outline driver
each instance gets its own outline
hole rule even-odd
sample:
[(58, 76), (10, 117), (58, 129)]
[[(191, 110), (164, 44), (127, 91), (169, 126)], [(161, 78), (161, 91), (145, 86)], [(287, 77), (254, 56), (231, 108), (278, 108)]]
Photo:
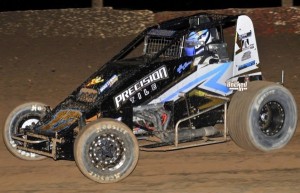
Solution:
[(210, 31), (207, 29), (202, 30), (197, 32), (194, 31), (189, 34), (185, 41), (185, 47), (184, 47), (186, 55), (188, 56), (192, 56), (197, 55), (203, 53), (204, 49), (205, 49), (205, 45), (212, 42), (212, 39)]
[(188, 37), (186, 38), (185, 45), (184, 47), (186, 56), (194, 56), (196, 55), (201, 57), (201, 59), (196, 63), (201, 64), (211, 64), (218, 63), (219, 61), (219, 56), (215, 53), (209, 50), (206, 46), (208, 44), (212, 42), (213, 38), (209, 29), (205, 29), (197, 32), (194, 31), (189, 33)]

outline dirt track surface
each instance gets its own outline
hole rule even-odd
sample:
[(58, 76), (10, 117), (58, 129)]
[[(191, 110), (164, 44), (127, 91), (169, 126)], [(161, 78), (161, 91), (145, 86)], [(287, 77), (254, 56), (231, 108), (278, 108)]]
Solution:
[[(1, 132), (0, 151), (0, 192), (101, 192), (105, 193), (130, 192), (148, 192), (190, 193), (194, 192), (213, 193), (227, 192), (234, 193), (264, 193), (268, 192), (277, 193), (300, 193), (300, 134), (298, 125), (297, 132), (290, 143), (284, 149), (270, 153), (255, 153), (245, 151), (236, 146), (233, 142), (165, 153), (153, 153), (141, 152), (139, 162), (133, 173), (127, 179), (115, 184), (98, 184), (89, 180), (83, 176), (77, 168), (75, 162), (69, 161), (54, 161), (50, 159), (34, 162), (20, 160), (12, 156), (6, 149), (3, 143)], [(15, 106), (28, 101), (41, 101), (53, 106), (62, 100), (87, 77), (116, 53), (134, 36), (107, 38), (85, 37), (33, 37), (11, 34), (0, 34), (0, 110), (0, 123), (2, 131), (5, 120), (8, 114)], [(300, 74), (300, 38), (298, 33), (280, 33), (270, 34), (258, 33), (258, 43), (262, 70), (265, 78), (271, 81), (279, 81), (281, 69), (285, 68), (285, 79), (286, 87), (290, 89), (299, 105), (300, 101), (300, 86), (299, 82)]]

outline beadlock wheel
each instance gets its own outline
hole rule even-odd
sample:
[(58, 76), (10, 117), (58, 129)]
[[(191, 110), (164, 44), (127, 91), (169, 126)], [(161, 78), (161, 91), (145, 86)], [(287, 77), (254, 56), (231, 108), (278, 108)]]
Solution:
[(238, 92), (234, 94), (230, 102), (228, 112), (228, 128), (230, 136), (237, 145), (247, 150), (270, 151), (282, 148), (283, 147), (288, 144), (296, 130), (297, 122), (297, 108), (296, 103), (291, 93), (283, 86), (275, 83), (264, 81), (255, 81), (248, 84), (248, 89), (245, 91)]
[(3, 139), (6, 146), (9, 151), (15, 156), (21, 159), (26, 160), (41, 160), (46, 158), (45, 156), (39, 155), (38, 154), (25, 151), (17, 149), (18, 144), (20, 146), (24, 143), (13, 139), (12, 138), (13, 135), (22, 135), (23, 131), (26, 127), (37, 123), (45, 114), (46, 108), (45, 110), (46, 105), (42, 103), (38, 102), (29, 102), (16, 107), (8, 116), (6, 120), (5, 125), (3, 132)]
[(99, 183), (110, 183), (120, 181), (129, 175), (134, 169), (137, 163), (139, 154), (139, 149), (137, 139), (129, 128), (122, 122), (111, 119), (105, 118), (98, 120), (91, 123), (81, 130), (74, 143), (74, 155), (77, 166), (86, 177)]
[(275, 101), (271, 101), (263, 105), (263, 106), (260, 111), (259, 118), (259, 126), (261, 130), (265, 135), (269, 136), (273, 136), (280, 132), (282, 129), (284, 124), (285, 118), (285, 113), (283, 108), (281, 104)]
[(126, 158), (125, 153), (126, 149), (124, 146), (124, 142), (118, 137), (113, 134), (104, 134), (95, 138), (95, 140), (90, 144), (89, 151), (89, 157), (94, 167), (98, 168), (103, 171), (107, 170), (112, 171), (116, 170), (122, 166), (123, 165)]

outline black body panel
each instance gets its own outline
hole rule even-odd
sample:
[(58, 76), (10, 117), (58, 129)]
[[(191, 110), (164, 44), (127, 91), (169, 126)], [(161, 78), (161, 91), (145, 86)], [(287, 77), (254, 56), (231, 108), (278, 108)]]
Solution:
[[(182, 79), (190, 74), (195, 70), (191, 64), (194, 58), (189, 56), (185, 56), (181, 51), (182, 47), (182, 43), (187, 33), (192, 31), (210, 28), (217, 28), (221, 35), (220, 42), (223, 42), (222, 32), (222, 28), (234, 25), (238, 16), (216, 15), (202, 13), (191, 16), (173, 19), (148, 28), (140, 34), (118, 54), (93, 74), (52, 110), (48, 112), (41, 122), (35, 126), (34, 130), (38, 133), (42, 133), (51, 136), (58, 133), (68, 133), (63, 131), (73, 129), (78, 126), (81, 117), (87, 119), (96, 115), (100, 115), (103, 117), (117, 118), (121, 116), (125, 123), (131, 125), (130, 121), (132, 114), (124, 114), (125, 109), (140, 105), (145, 105)], [(157, 37), (164, 38), (164, 43), (157, 52), (150, 49), (150, 45), (146, 45), (148, 40)], [(141, 57), (128, 58), (124, 58), (128, 55), (144, 41), (144, 53)], [(177, 73), (181, 65), (188, 62), (189, 68), (180, 69), (182, 73)], [(58, 116), (60, 117), (60, 122), (53, 123)], [(64, 127), (60, 126), (65, 123), (70, 123)], [(74, 116), (70, 118), (70, 111)], [(206, 21), (209, 17), (209, 22)]]

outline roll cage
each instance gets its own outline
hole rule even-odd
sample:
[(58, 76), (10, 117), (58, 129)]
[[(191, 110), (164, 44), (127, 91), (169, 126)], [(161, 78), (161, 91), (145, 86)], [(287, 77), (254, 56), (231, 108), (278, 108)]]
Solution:
[[(116, 55), (111, 59), (109, 63), (114, 62), (120, 60), (124, 58), (129, 54), (143, 42), (144, 42), (144, 46), (143, 53), (147, 60), (147, 64), (152, 62), (163, 56), (163, 58), (168, 59), (164, 56), (171, 56), (167, 53), (172, 53), (175, 46), (180, 46), (177, 51), (178, 55), (172, 57), (181, 57), (185, 38), (190, 32), (203, 30), (206, 29), (213, 29), (213, 33), (219, 36), (213, 43), (225, 43), (223, 32), (224, 28), (235, 26), (237, 19), (239, 15), (226, 15), (212, 14), (202, 13), (194, 15), (176, 18), (171, 20), (165, 21), (153, 26), (149, 27), (142, 32), (125, 47)], [(151, 49), (149, 49), (149, 39), (153, 38), (155, 37), (165, 38), (169, 41), (165, 41), (164, 44), (160, 45), (156, 52), (151, 52)]]

